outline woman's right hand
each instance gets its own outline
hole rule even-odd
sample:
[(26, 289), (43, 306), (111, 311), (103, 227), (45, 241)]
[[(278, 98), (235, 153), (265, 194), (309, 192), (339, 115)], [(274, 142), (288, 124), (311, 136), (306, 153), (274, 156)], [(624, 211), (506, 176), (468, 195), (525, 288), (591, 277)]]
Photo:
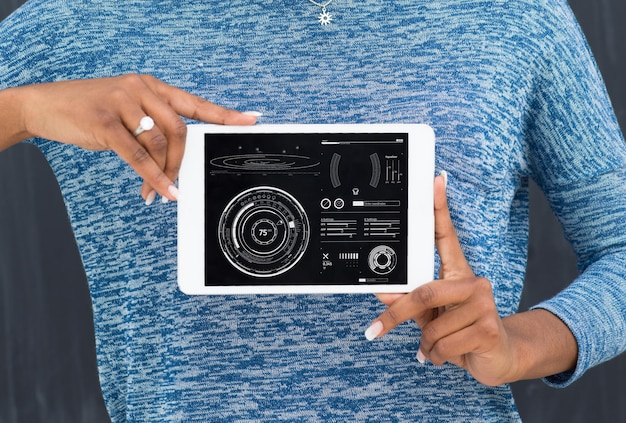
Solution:
[[(186, 125), (181, 116), (208, 123), (232, 125), (250, 125), (256, 123), (257, 115), (242, 113), (216, 105), (165, 83), (151, 76), (130, 74), (118, 77), (58, 82), (25, 86), (4, 91), (11, 95), (1, 97), (1, 102), (10, 97), (13, 104), (0, 105), (0, 111), (12, 106), (17, 114), (12, 121), (17, 128), (9, 128), (4, 137), (13, 136), (13, 140), (0, 140), (0, 145), (8, 145), (27, 138), (39, 137), (76, 145), (89, 150), (113, 150), (145, 180), (140, 194), (151, 203), (156, 193), (171, 200), (177, 200), (177, 190), (173, 182), (177, 179), (183, 156), (186, 136)], [(154, 120), (154, 127), (136, 136), (132, 135), (146, 115)]]

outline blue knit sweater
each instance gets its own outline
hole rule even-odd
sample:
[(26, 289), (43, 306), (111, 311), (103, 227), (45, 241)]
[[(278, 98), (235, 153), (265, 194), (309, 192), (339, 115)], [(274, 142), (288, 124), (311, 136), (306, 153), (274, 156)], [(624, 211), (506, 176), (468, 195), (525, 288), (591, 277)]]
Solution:
[[(59, 80), (116, 75), (129, 72), (149, 73), (217, 103), (244, 110), (261, 110), (264, 123), (363, 123), (398, 122), (431, 124), (437, 133), (436, 168), (450, 172), (449, 193), (451, 210), (465, 253), (476, 274), (490, 279), (501, 316), (517, 312), (525, 272), (528, 225), (528, 179), (533, 178), (544, 190), (578, 256), (582, 275), (557, 297), (539, 305), (555, 313), (570, 327), (579, 345), (578, 365), (573, 373), (550, 377), (547, 382), (563, 387), (580, 377), (586, 370), (626, 349), (626, 148), (594, 60), (565, 0), (401, 0), (385, 1), (335, 0), (326, 7), (333, 20), (326, 26), (317, 21), (321, 9), (306, 0), (281, 1), (257, 0), (150, 0), (32, 0), (0, 25), (0, 87)], [(176, 204), (144, 206), (138, 192), (141, 181), (115, 154), (89, 151), (37, 139), (58, 178), (87, 273), (93, 300), (99, 369), (105, 401), (114, 422), (199, 421), (417, 421), (502, 422), (519, 420), (508, 386), (484, 387), (459, 367), (419, 364), (414, 358), (419, 344), (420, 330), (408, 322), (377, 342), (366, 342), (362, 331), (385, 307), (370, 295), (188, 297), (176, 285)]]

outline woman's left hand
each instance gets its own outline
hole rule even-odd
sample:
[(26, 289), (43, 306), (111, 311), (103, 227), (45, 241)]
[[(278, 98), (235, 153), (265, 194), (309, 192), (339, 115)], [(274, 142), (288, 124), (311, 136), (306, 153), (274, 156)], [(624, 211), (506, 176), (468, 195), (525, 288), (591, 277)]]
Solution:
[(515, 350), (511, 344), (504, 324), (497, 311), (490, 282), (486, 279), (475, 276), (466, 259), (459, 243), (448, 209), (445, 188), (445, 178), (441, 176), (435, 178), (435, 243), (441, 259), (440, 279), (421, 286), (407, 294), (378, 294), (378, 298), (390, 307), (372, 323), (365, 336), (370, 340), (382, 336), (403, 322), (413, 319), (422, 330), (421, 342), (417, 357), (420, 362), (428, 360), (438, 366), (448, 361), (467, 370), (479, 381), (488, 385), (497, 385), (510, 381), (515, 373)]

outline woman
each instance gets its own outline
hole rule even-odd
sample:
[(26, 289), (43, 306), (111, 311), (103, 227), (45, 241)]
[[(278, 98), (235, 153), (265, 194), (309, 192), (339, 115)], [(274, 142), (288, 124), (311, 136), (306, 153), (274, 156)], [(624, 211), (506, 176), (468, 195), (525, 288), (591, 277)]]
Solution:
[[(0, 81), (7, 90), (0, 93), (0, 109), (5, 117), (2, 146), (33, 136), (57, 174), (90, 283), (93, 300), (99, 369), (105, 399), (113, 421), (193, 421), (230, 420), (515, 421), (519, 419), (506, 381), (541, 376), (556, 387), (569, 385), (591, 367), (625, 350), (625, 288), (626, 155), (624, 143), (600, 77), (577, 25), (565, 1), (420, 2), (408, 1), (367, 3), (339, 0), (323, 3), (301, 1), (286, 5), (235, 1), (227, 3), (131, 0), (122, 4), (85, 0), (74, 2), (32, 1), (0, 26)], [(183, 148), (180, 116), (228, 124), (253, 124), (256, 117), (226, 110), (184, 94), (180, 89), (230, 108), (262, 111), (266, 123), (427, 122), (437, 131), (436, 168), (448, 171), (447, 197), (458, 240), (448, 219), (442, 177), (435, 180), (440, 279), (406, 296), (380, 296), (391, 307), (385, 312), (375, 298), (360, 295), (189, 297), (176, 290), (175, 204), (153, 203), (153, 191), (170, 200), (176, 200), (175, 180)], [(533, 177), (544, 190), (577, 253), (583, 274), (559, 295), (526, 313), (517, 313), (526, 260), (528, 179)], [(145, 115), (152, 116), (155, 127), (139, 125)], [(54, 142), (63, 142), (106, 152), (95, 152)], [(414, 318), (416, 325), (395, 325)]]

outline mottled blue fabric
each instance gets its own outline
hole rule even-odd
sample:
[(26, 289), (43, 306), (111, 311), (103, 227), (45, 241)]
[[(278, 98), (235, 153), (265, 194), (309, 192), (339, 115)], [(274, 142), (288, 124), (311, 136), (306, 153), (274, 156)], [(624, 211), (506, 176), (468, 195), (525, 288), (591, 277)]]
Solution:
[[(243, 110), (262, 110), (264, 123), (406, 122), (431, 124), (437, 133), (436, 168), (450, 172), (449, 193), (451, 211), (465, 252), (476, 274), (491, 279), (499, 312), (505, 317), (517, 311), (526, 265), (528, 222), (528, 180), (533, 177), (546, 193), (578, 255), (582, 276), (556, 297), (540, 305), (558, 315), (574, 332), (580, 348), (576, 372), (549, 377), (548, 383), (565, 387), (591, 367), (626, 349), (626, 148), (596, 65), (565, 0), (401, 0), (385, 1), (335, 0), (326, 8), (334, 20), (324, 27), (316, 20), (321, 9), (308, 1), (104, 0), (32, 0), (0, 25), (0, 87), (38, 82), (115, 75), (130, 72), (148, 73), (218, 103)], [(408, 322), (380, 340), (366, 342), (362, 330), (385, 308), (372, 295), (340, 295), (187, 297), (176, 288), (176, 204), (144, 206), (139, 194), (141, 180), (115, 154), (84, 151), (43, 140), (36, 140), (58, 177), (88, 277), (93, 301), (99, 370), (105, 401), (114, 422), (199, 421), (366, 421), (503, 422), (520, 420), (508, 386), (485, 387), (456, 366), (420, 364), (414, 359), (421, 333)]]

